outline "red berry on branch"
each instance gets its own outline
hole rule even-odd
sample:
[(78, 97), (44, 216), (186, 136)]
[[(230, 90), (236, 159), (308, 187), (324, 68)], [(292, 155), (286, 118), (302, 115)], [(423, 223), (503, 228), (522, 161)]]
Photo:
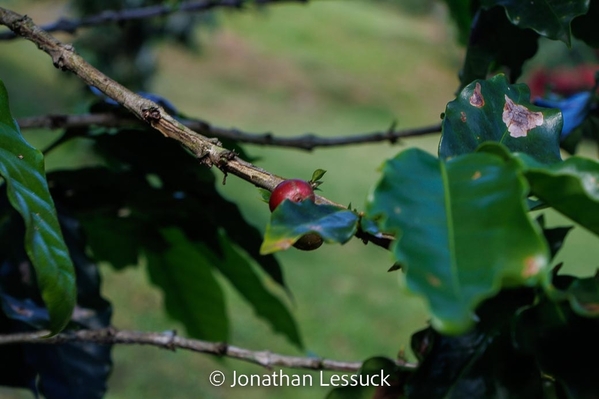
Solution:
[(315, 200), (314, 190), (308, 182), (298, 179), (290, 179), (282, 182), (274, 189), (270, 197), (269, 206), (271, 213), (282, 202), (286, 199), (296, 202), (300, 202), (307, 199), (313, 201)]
[[(278, 205), (286, 199), (296, 202), (300, 202), (306, 200), (315, 201), (315, 195), (312, 185), (304, 180), (294, 179), (282, 181), (274, 190), (270, 196), (269, 205), (271, 212), (278, 207)], [(293, 245), (295, 248), (306, 251), (317, 249), (323, 244), (322, 238), (317, 233), (308, 233), (299, 238)]]

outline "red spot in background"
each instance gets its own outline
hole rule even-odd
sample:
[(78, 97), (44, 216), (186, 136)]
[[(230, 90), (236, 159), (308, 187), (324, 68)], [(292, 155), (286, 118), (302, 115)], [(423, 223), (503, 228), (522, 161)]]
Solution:
[(527, 83), (531, 90), (531, 98), (539, 97), (543, 97), (546, 93), (551, 92), (566, 97), (579, 92), (590, 90), (594, 86), (595, 80), (595, 73), (599, 68), (599, 64), (581, 64), (581, 65), (569, 67), (561, 67), (550, 69), (545, 68), (535, 70), (531, 73)]

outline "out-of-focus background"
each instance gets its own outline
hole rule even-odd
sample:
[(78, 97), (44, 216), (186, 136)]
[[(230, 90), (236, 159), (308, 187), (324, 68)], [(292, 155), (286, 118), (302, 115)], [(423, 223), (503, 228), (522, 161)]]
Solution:
[[(193, 52), (173, 43), (157, 42), (154, 48), (157, 70), (148, 89), (172, 101), (182, 113), (224, 127), (236, 127), (249, 132), (269, 132), (282, 137), (310, 132), (327, 137), (386, 130), (395, 120), (399, 129), (437, 124), (447, 102), (452, 100), (458, 84), (457, 74), (464, 54), (443, 3), (436, 1), (329, 0), (298, 4), (285, 4), (241, 11), (215, 11), (208, 24), (193, 32), (199, 44)], [(315, 252), (290, 251), (278, 254), (293, 298), (287, 300), (303, 335), (306, 351), (302, 353), (263, 324), (223, 278), (233, 330), (231, 345), (301, 356), (311, 355), (356, 362), (378, 354), (393, 358), (403, 349), (410, 358), (409, 345), (410, 334), (427, 325), (424, 303), (401, 290), (400, 272), (387, 273), (393, 262), (385, 250), (354, 240), (344, 246), (326, 246)], [(328, 388), (240, 388), (212, 387), (208, 382), (208, 373), (219, 368), (229, 377), (234, 369), (239, 373), (261, 373), (265, 370), (242, 362), (180, 351), (172, 352), (155, 348), (117, 345), (113, 350), (114, 366), (107, 399), (153, 398), (324, 398)], [(434, 135), (404, 140), (394, 145), (384, 143), (316, 150), (310, 153), (297, 150), (244, 145), (257, 165), (283, 176), (309, 179), (314, 168), (327, 169), (322, 194), (337, 202), (361, 207), (371, 186), (376, 182), (379, 164), (409, 146), (418, 146), (435, 153), (439, 137)], [(55, 113), (84, 112), (91, 99), (77, 79), (55, 69), (49, 57), (24, 40), (0, 42), (0, 77), (9, 89), (12, 111), (18, 117)], [(125, 329), (156, 331), (175, 329), (184, 336), (183, 328), (164, 314), (160, 292), (151, 286), (142, 265), (117, 272), (102, 264), (103, 294), (114, 304), (114, 327)], [(247, 219), (263, 230), (270, 213), (254, 187), (231, 176), (219, 191), (239, 205)], [(569, 272), (586, 273), (596, 266), (598, 254), (589, 235), (577, 228), (569, 238), (577, 243), (559, 255)], [(32, 17), (36, 23), (46, 23), (71, 13), (65, 1), (2, 0), (3, 5)], [(87, 142), (79, 141), (47, 157), (47, 169), (74, 167), (97, 162), (86, 150)], [(38, 130), (23, 132), (30, 143), (42, 147), (58, 136), (56, 131)], [(545, 44), (533, 63), (550, 63), (566, 48)], [(0, 389), (0, 398), (29, 398), (30, 392)], [(568, 269), (569, 260), (590, 268)], [(66, 43), (75, 39), (72, 35), (56, 34)], [(560, 218), (550, 214), (549, 224), (560, 224)], [(593, 147), (584, 148), (583, 152), (595, 156)]]

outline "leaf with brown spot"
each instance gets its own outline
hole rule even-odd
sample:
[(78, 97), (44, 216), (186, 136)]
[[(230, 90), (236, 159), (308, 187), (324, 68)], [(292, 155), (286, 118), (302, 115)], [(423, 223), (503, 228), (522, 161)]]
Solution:
[(481, 84), (478, 82), (476, 82), (475, 88), (473, 91), (473, 93), (470, 98), (470, 104), (475, 107), (479, 108), (483, 107), (485, 103), (484, 100), (481, 89)]
[(442, 125), (442, 136), (439, 148), (439, 156), (446, 159), (462, 154), (474, 152), (482, 143), (490, 141), (502, 143), (513, 152), (527, 153), (541, 163), (550, 164), (560, 162), (559, 136), (562, 129), (562, 116), (560, 110), (538, 107), (530, 103), (530, 92), (527, 86), (522, 84), (509, 85), (505, 75), (501, 74), (487, 80), (478, 80), (466, 86), (455, 100), (448, 103)]

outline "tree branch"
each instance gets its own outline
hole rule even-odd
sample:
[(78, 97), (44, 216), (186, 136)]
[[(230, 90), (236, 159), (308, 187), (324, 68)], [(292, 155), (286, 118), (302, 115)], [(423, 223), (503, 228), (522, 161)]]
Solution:
[[(269, 133), (250, 133), (235, 129), (220, 128), (202, 120), (192, 119), (179, 119), (181, 123), (191, 129), (205, 135), (223, 139), (229, 139), (242, 143), (293, 148), (310, 151), (318, 147), (332, 147), (389, 141), (392, 145), (402, 138), (424, 135), (441, 132), (441, 124), (411, 129), (395, 130), (393, 126), (387, 131), (358, 134), (349, 136), (327, 137), (322, 137), (312, 134), (308, 134), (292, 137), (276, 137)], [(121, 127), (133, 124), (140, 124), (141, 122), (126, 116), (120, 116), (113, 113), (104, 113), (100, 114), (66, 115), (47, 115), (35, 117), (23, 118), (17, 121), (21, 129), (36, 128), (48, 128), (53, 129), (79, 127), (93, 125), (107, 127)]]
[[(204, 12), (219, 8), (227, 8), (240, 9), (250, 3), (258, 5), (262, 5), (282, 3), (307, 3), (309, 0), (201, 0), (193, 0), (174, 5), (165, 4), (120, 10), (106, 10), (98, 14), (79, 19), (75, 18), (71, 19), (65, 18), (61, 18), (54, 22), (39, 27), (46, 32), (65, 32), (74, 34), (78, 28), (94, 26), (111, 23), (120, 23), (133, 20), (146, 19), (162, 16), (178, 12)], [(0, 35), (0, 40), (10, 40), (19, 36), (12, 32), (2, 32)]]
[[(123, 106), (138, 118), (144, 121), (167, 137), (177, 140), (186, 147), (204, 164), (208, 166), (217, 166), (225, 175), (231, 173), (257, 186), (271, 191), (285, 179), (241, 159), (233, 152), (221, 146), (218, 139), (211, 139), (193, 131), (168, 114), (165, 110), (154, 102), (138, 95), (105, 75), (88, 63), (74, 51), (73, 46), (64, 44), (34, 24), (30, 18), (0, 7), (0, 24), (5, 25), (17, 34), (36, 44), (38, 48), (50, 55), (55, 67), (73, 72), (86, 83), (97, 88), (103, 93)], [(333, 205), (342, 208), (346, 207), (321, 196), (316, 196), (316, 203)], [(381, 245), (379, 240), (371, 241), (376, 244), (387, 248), (393, 237), (385, 236)], [(366, 234), (361, 239), (367, 239), (374, 236)]]
[[(60, 344), (68, 342), (85, 342), (101, 344), (124, 344), (131, 345), (135, 344), (155, 346), (171, 350), (181, 349), (241, 360), (268, 368), (275, 366), (300, 369), (358, 372), (363, 363), (357, 362), (348, 362), (312, 357), (303, 357), (289, 356), (263, 351), (254, 351), (226, 344), (186, 338), (178, 336), (175, 331), (161, 332), (151, 332), (123, 331), (112, 328), (107, 329), (68, 331), (46, 339), (50, 332), (46, 330), (34, 332), (8, 334), (0, 335), (0, 345), (25, 344)], [(416, 364), (398, 360), (397, 364), (401, 369), (412, 370), (416, 368)]]

